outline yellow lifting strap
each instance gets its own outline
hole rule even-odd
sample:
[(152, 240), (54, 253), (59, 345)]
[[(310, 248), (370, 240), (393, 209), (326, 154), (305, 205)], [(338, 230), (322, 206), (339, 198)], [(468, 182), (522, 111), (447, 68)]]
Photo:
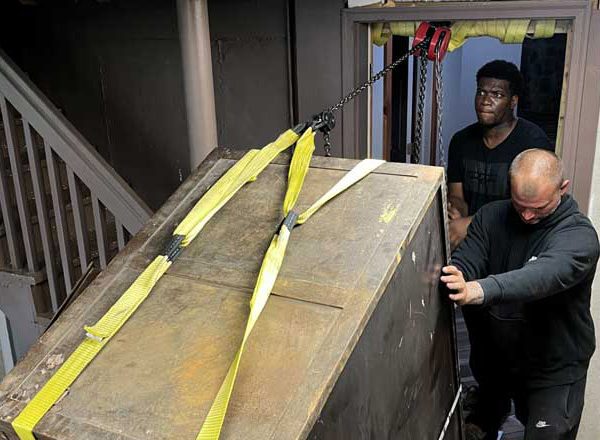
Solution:
[(147, 297), (156, 283), (166, 271), (183, 247), (188, 245), (215, 213), (245, 184), (255, 179), (278, 154), (288, 148), (297, 141), (299, 136), (292, 130), (287, 130), (274, 141), (260, 150), (251, 150), (214, 184), (197, 203), (175, 230), (170, 244), (142, 273), (101, 319), (92, 327), (85, 327), (86, 337), (59, 369), (25, 407), (12, 423), (13, 428), (21, 440), (36, 440), (32, 432), (37, 424), (66, 391), (88, 365)]
[(301, 224), (308, 220), (319, 208), (357, 182), (381, 165), (384, 161), (368, 159), (362, 161), (356, 166), (310, 207), (299, 216), (293, 212), (293, 208), (299, 196), (314, 148), (314, 134), (310, 128), (302, 136), (298, 142), (290, 166), (288, 178), (288, 186), (283, 205), (283, 212), (286, 217), (280, 229), (274, 236), (264, 257), (250, 303), (250, 312), (242, 341), (199, 433), (195, 440), (218, 440), (231, 396), (242, 356), (246, 343), (269, 297), (276, 280), (284, 258), (291, 231), (296, 224)]
[[(462, 46), (468, 38), (486, 36), (496, 38), (504, 43), (523, 43), (525, 38), (549, 38), (553, 36), (556, 30), (556, 19), (496, 19), (492, 20), (458, 20), (453, 22), (451, 26), (451, 39), (447, 51), (452, 52)], [(373, 44), (383, 46), (392, 35), (401, 36), (414, 36), (420, 22), (408, 21), (399, 21), (395, 22), (385, 22), (371, 23), (371, 36)], [(529, 34), (531, 24), (533, 28), (533, 34)]]

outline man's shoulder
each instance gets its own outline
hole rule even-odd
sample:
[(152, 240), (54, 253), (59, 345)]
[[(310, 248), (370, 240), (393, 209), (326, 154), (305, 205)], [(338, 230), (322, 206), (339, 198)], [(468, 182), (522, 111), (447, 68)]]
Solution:
[(584, 231), (591, 234), (597, 238), (597, 233), (595, 228), (589, 217), (577, 209), (561, 222), (556, 225), (556, 229), (559, 230), (576, 229), (579, 231)]
[(479, 123), (476, 122), (456, 132), (452, 137), (455, 138), (460, 139), (474, 137), (472, 138), (481, 139), (481, 129)]
[(457, 154), (463, 156), (472, 152), (474, 146), (480, 144), (482, 141), (481, 131), (478, 123), (474, 123), (458, 131), (452, 136), (449, 147), (451, 152), (456, 155)]
[(517, 136), (520, 138), (527, 139), (528, 142), (534, 142), (534, 145), (529, 145), (529, 148), (551, 148), (551, 144), (546, 134), (543, 129), (536, 124), (528, 120), (523, 118), (519, 118), (517, 128), (518, 126)]
[(544, 133), (543, 129), (539, 126), (533, 122), (526, 119), (522, 117), (518, 117), (518, 121), (522, 128), (526, 128), (529, 131)]
[(479, 209), (475, 215), (479, 216), (482, 222), (487, 223), (505, 223), (506, 215), (509, 211), (511, 209), (512, 203), (510, 199), (501, 200), (493, 201), (484, 205)]

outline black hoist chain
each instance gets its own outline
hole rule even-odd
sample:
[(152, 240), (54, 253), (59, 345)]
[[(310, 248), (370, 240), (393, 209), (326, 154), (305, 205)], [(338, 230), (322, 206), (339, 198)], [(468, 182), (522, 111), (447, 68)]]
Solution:
[(439, 51), (436, 50), (435, 70), (436, 88), (437, 116), (437, 141), (439, 165), (445, 168), (446, 164), (445, 153), (443, 142), (443, 132), (442, 128), (443, 116), (443, 76), (442, 62), (439, 55)]
[(429, 44), (429, 39), (426, 39), (418, 45), (410, 49), (408, 52), (398, 59), (384, 68), (367, 81), (353, 90), (343, 98), (335, 105), (328, 109), (330, 112), (334, 112), (340, 109), (348, 102), (353, 99), (366, 89), (371, 86), (377, 81), (400, 64), (408, 59), (412, 55), (419, 50), (423, 49), (421, 53), (425, 53), (425, 49)]
[(311, 121), (301, 124), (294, 129), (297, 132), (301, 132), (306, 126), (312, 126), (313, 130), (322, 132), (324, 141), (325, 156), (331, 157), (331, 144), (329, 135), (335, 124), (334, 112), (342, 109), (344, 105), (356, 97), (400, 64), (405, 61), (416, 52), (420, 50), (421, 54), (425, 54), (426, 50), (430, 43), (430, 38), (426, 38), (424, 41), (413, 47), (405, 54), (392, 63), (388, 65), (368, 80), (350, 92), (335, 105), (324, 111), (314, 116)]
[(418, 75), (418, 90), (417, 107), (415, 127), (415, 133), (412, 144), (411, 158), (411, 162), (417, 164), (421, 162), (421, 154), (423, 139), (423, 118), (424, 112), (426, 91), (427, 69), (428, 66), (427, 55), (422, 51), (418, 59), (418, 66), (419, 70)]
[(347, 103), (356, 97), (412, 55), (418, 56), (419, 71), (418, 76), (418, 86), (417, 111), (415, 125), (415, 135), (412, 142), (411, 159), (412, 163), (420, 163), (423, 139), (423, 117), (424, 111), (428, 60), (435, 61), (436, 80), (437, 92), (435, 98), (439, 108), (437, 123), (438, 150), (441, 164), (445, 162), (443, 151), (441, 119), (442, 94), (441, 61), (445, 54), (450, 40), (451, 32), (449, 28), (443, 26), (434, 26), (427, 22), (422, 22), (416, 30), (413, 45), (408, 52), (381, 70), (367, 81), (355, 88), (336, 104), (324, 111), (313, 116), (311, 120), (295, 127), (294, 131), (299, 134), (309, 126), (315, 131), (321, 131), (324, 141), (325, 156), (331, 156), (331, 150), (330, 133), (335, 125), (334, 113), (342, 108)]

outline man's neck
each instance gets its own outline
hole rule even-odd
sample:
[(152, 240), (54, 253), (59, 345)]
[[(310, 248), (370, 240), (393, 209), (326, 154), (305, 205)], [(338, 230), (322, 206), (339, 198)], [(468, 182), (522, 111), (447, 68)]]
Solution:
[(494, 149), (504, 141), (510, 134), (516, 125), (517, 120), (513, 115), (510, 120), (506, 121), (494, 126), (490, 127), (484, 127), (483, 132), (483, 140), (486, 147), (490, 149)]

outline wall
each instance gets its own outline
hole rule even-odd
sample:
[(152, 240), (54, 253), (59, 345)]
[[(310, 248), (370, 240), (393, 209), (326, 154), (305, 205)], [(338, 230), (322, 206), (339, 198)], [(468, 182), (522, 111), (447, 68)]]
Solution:
[[(372, 105), (371, 122), (372, 126), (371, 147), (371, 153), (370, 157), (376, 159), (383, 159), (383, 141), (384, 119), (384, 81), (383, 79), (373, 84), (371, 94)], [(384, 48), (372, 44), (372, 63), (371, 74), (378, 73), (384, 66)]]
[(175, 0), (122, 0), (118, 2), (99, 2), (90, 0), (43, 2), (36, 6), (21, 6), (14, 0), (2, 2), (0, 13), (4, 20), (0, 43), (3, 48), (53, 102), (146, 202), (155, 210), (176, 189), (189, 170), (188, 142)]
[[(345, 0), (288, 0), (293, 6), (293, 45), (296, 49), (294, 67), (297, 102), (296, 107), (299, 121), (303, 121), (337, 103), (348, 90), (342, 90), (341, 83), (341, 50), (343, 42), (341, 40), (341, 11), (345, 6)], [(341, 111), (335, 115), (338, 119), (336, 127), (331, 133), (332, 151), (333, 156), (341, 156), (342, 147), (341, 142), (342, 134)], [(321, 136), (317, 136), (317, 154), (323, 154)]]
[[(273, 139), (284, 130), (335, 104), (341, 98), (340, 35), (340, 11), (344, 6), (344, 0), (321, 1), (315, 0), (232, 0), (226, 1), (208, 0), (219, 142), (220, 146), (242, 149), (262, 146)], [(332, 134), (333, 147), (342, 149), (337, 141), (341, 129), (338, 125)], [(323, 154), (319, 148), (316, 154)], [(318, 135), (317, 142), (322, 143)]]
[[(23, 6), (16, 0), (0, 1), (0, 17), (11, 17), (10, 26), (0, 27), (0, 45), (65, 114), (70, 120), (151, 207), (158, 208), (188, 174), (189, 158), (182, 70), (175, 0), (126, 0), (103, 2), (93, 0), (42, 2), (36, 6)], [(341, 97), (341, 70), (340, 11), (345, 1), (291, 0), (209, 0), (208, 5), (219, 142), (219, 146), (245, 149), (264, 146), (282, 131), (336, 103)], [(334, 152), (341, 151), (340, 122), (331, 136)]]
[[(586, 398), (583, 417), (578, 440), (596, 440), (600, 438), (600, 422), (598, 419), (598, 408), (600, 408), (600, 369), (600, 356), (597, 350), (592, 359), (588, 374), (588, 380), (586, 392)], [(600, 231), (600, 154), (595, 154), (594, 159), (594, 168), (589, 209), (589, 215), (596, 229)], [(595, 321), (596, 338), (597, 344), (600, 344), (600, 267), (596, 272), (595, 280), (592, 290), (592, 315)], [(596, 147), (596, 152), (600, 151), (600, 119), (598, 125)]]
[(213, 0), (208, 2), (218, 131), (219, 146), (241, 149), (261, 147), (275, 138), (279, 133), (292, 125), (290, 107), (290, 74), (288, 66), (288, 14), (286, 2), (282, 0), (236, 0), (226, 1)]

